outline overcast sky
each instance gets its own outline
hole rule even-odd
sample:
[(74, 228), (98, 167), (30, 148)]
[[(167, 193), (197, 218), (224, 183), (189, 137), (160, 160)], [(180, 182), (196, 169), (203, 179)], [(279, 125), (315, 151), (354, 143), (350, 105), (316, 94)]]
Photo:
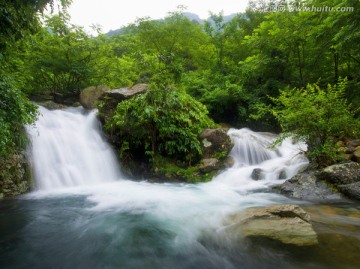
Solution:
[(176, 10), (177, 6), (182, 5), (187, 7), (186, 11), (198, 14), (203, 19), (207, 18), (209, 14), (209, 11), (217, 13), (223, 11), (225, 15), (244, 11), (247, 5), (248, 0), (147, 0), (129, 0), (125, 1), (117, 0), (73, 0), (73, 3), (70, 8), (69, 12), (72, 18), (72, 23), (83, 26), (87, 29), (91, 24), (98, 24), (102, 26), (103, 32), (107, 32), (110, 30), (114, 30), (133, 22), (138, 18), (149, 16), (154, 19), (162, 18), (167, 15), (168, 12)]

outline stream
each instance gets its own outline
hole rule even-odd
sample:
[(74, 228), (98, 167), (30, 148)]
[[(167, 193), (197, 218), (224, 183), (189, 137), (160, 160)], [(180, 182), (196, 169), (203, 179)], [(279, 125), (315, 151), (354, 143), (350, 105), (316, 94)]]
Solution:
[[(360, 204), (353, 202), (330, 204), (318, 204), (290, 199), (271, 191), (270, 187), (292, 177), (300, 170), (307, 166), (308, 162), (302, 153), (307, 146), (287, 139), (280, 147), (273, 150), (267, 149), (276, 136), (268, 133), (257, 133), (247, 129), (230, 129), (228, 133), (236, 145), (230, 154), (235, 160), (234, 166), (223, 171), (210, 182), (198, 184), (172, 183), (154, 183), (128, 180), (121, 172), (114, 153), (103, 137), (95, 111), (90, 112), (77, 108), (50, 111), (40, 106), (41, 115), (35, 126), (26, 127), (33, 145), (29, 151), (33, 164), (35, 186), (32, 193), (0, 202), (0, 268), (45, 268), (96, 268), (144, 268), (148, 269), (173, 268), (230, 268), (249, 269), (267, 268), (271, 269), (314, 268), (360, 268)], [(318, 235), (319, 246), (298, 248), (266, 242), (252, 242), (226, 237), (220, 232), (227, 216), (240, 212), (247, 208), (287, 203), (299, 204), (311, 215), (313, 226)], [(252, 180), (253, 169), (260, 169), (260, 180)]]

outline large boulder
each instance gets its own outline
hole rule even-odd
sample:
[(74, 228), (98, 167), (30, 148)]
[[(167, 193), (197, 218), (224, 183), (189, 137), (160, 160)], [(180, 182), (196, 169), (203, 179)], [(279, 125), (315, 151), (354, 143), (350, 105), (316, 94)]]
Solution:
[(233, 146), (231, 139), (227, 134), (225, 130), (221, 128), (217, 128), (219, 129), (206, 129), (200, 134), (201, 148), (202, 146), (203, 156), (204, 159), (209, 158), (225, 158), (231, 150)]
[(317, 176), (319, 179), (324, 180), (331, 183), (335, 185), (344, 185), (354, 183), (360, 181), (360, 163), (350, 162), (347, 163), (337, 164), (329, 166), (320, 171)]
[(118, 89), (109, 90), (102, 94), (99, 98), (99, 103), (98, 107), (100, 120), (104, 123), (109, 121), (113, 117), (116, 108), (119, 103), (124, 100), (130, 99), (139, 94), (145, 93), (148, 89), (148, 84), (137, 84), (131, 87)]
[(99, 98), (106, 92), (110, 90), (109, 89), (106, 85), (103, 85), (99, 86), (93, 86), (83, 89), (80, 94), (80, 102), (83, 107), (90, 110), (96, 108), (98, 103)]
[(305, 172), (297, 175), (279, 185), (273, 186), (273, 189), (278, 191), (282, 194), (288, 195), (288, 197), (300, 199), (316, 201), (319, 200), (340, 200), (344, 197), (330, 184), (325, 181), (318, 179), (314, 170), (310, 172)]
[(310, 216), (300, 207), (296, 205), (274, 205), (269, 207), (259, 208), (250, 208), (243, 212), (228, 219), (226, 223), (225, 231), (234, 237), (245, 238), (265, 238), (275, 240), (282, 243), (297, 246), (312, 246), (318, 244), (317, 236), (310, 222)]

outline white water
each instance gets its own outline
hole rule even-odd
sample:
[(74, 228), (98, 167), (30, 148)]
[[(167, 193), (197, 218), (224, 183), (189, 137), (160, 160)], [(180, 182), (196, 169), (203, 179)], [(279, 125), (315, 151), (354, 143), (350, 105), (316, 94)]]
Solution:
[[(235, 211), (244, 207), (275, 203), (286, 198), (275, 194), (268, 193), (268, 187), (281, 182), (280, 176), (288, 178), (293, 176), (308, 163), (306, 158), (300, 152), (305, 149), (305, 144), (293, 143), (288, 138), (276, 151), (267, 149), (276, 136), (269, 134), (252, 132), (248, 129), (230, 129), (228, 133), (234, 142), (234, 147), (230, 154), (235, 160), (234, 166), (224, 171), (208, 183), (194, 185), (180, 184), (158, 184), (143, 182), (134, 182), (123, 179), (113, 152), (102, 137), (95, 110), (87, 115), (82, 109), (74, 109), (50, 111), (40, 106), (41, 115), (35, 126), (28, 129), (32, 140), (32, 156), (37, 190), (54, 194), (81, 194), (88, 195), (88, 199), (95, 203), (94, 209), (100, 209), (111, 208), (133, 210), (147, 210), (151, 208), (156, 215), (159, 209), (164, 215), (164, 207), (168, 207), (168, 213), (173, 217), (173, 212), (182, 212), (189, 218), (192, 213), (197, 214), (199, 210), (211, 214), (215, 211), (224, 212), (227, 208)], [(255, 168), (261, 168), (261, 180), (251, 180), (251, 174)]]
[(40, 106), (40, 116), (35, 126), (31, 126), (27, 128), (32, 143), (31, 152), (33, 163), (35, 181), (37, 190), (55, 190), (61, 188), (80, 186), (86, 186), (118, 180), (121, 175), (115, 156), (111, 148), (105, 141), (101, 135), (100, 126), (96, 118), (96, 112), (94, 111), (87, 113), (81, 108), (73, 108), (65, 110), (60, 110), (50, 111)]

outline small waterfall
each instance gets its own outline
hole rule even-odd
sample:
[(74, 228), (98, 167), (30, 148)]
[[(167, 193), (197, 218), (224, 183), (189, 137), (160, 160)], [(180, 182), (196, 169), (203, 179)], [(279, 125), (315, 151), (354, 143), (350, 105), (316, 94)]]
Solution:
[(244, 128), (239, 130), (235, 129), (229, 129), (228, 134), (234, 143), (234, 147), (231, 153), (231, 155), (234, 159), (237, 165), (252, 165), (259, 164), (265, 161), (277, 156), (276, 152), (269, 149), (269, 147), (274, 139), (274, 137), (270, 134), (264, 134), (254, 132), (246, 128)]
[(308, 165), (308, 161), (304, 153), (306, 149), (306, 144), (299, 142), (295, 143), (289, 138), (284, 140), (282, 144), (273, 150), (268, 148), (276, 138), (276, 135), (268, 133), (259, 133), (251, 131), (250, 129), (245, 128), (243, 129), (229, 129), (228, 134), (234, 143), (234, 147), (230, 153), (234, 160), (234, 165), (217, 176), (213, 181), (216, 184), (220, 183), (229, 186), (241, 193), (245, 193), (249, 191), (262, 189), (275, 184), (280, 184), (279, 180), (283, 180), (291, 178)]
[(34, 126), (28, 126), (27, 130), (32, 142), (31, 153), (33, 163), (36, 188), (39, 190), (50, 190), (60, 188), (78, 186), (92, 185), (104, 182), (114, 181), (121, 178), (116, 158), (110, 146), (106, 143), (101, 135), (100, 125), (96, 118), (96, 111), (88, 113), (84, 110), (80, 108), (70, 108), (66, 110), (58, 110), (50, 111), (40, 106), (40, 115), (38, 120)]

